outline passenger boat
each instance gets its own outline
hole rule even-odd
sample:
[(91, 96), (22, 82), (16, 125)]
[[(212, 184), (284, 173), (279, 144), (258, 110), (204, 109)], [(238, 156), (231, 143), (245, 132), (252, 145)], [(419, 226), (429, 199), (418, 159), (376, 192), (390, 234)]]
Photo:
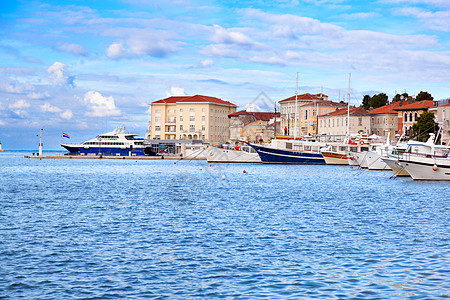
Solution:
[(117, 127), (114, 131), (101, 134), (94, 138), (79, 144), (61, 144), (61, 146), (68, 150), (68, 155), (92, 155), (127, 156), (135, 156), (144, 155), (143, 146), (144, 138), (137, 137), (139, 134), (125, 132), (125, 128), (123, 125)]
[(325, 143), (290, 140), (282, 139), (283, 140), (273, 139), (270, 145), (249, 144), (258, 154), (262, 162), (262, 163), (300, 164), (325, 164), (325, 161), (319, 149), (327, 145)]
[(320, 150), (327, 164), (334, 165), (357, 165), (356, 159), (353, 155), (349, 156), (350, 153), (360, 153), (369, 150), (368, 145), (362, 140), (353, 143), (350, 139), (347, 143), (332, 143), (325, 147)]
[(212, 146), (208, 146), (205, 150), (205, 154), (206, 158), (209, 163), (261, 163), (261, 160), (258, 154), (252, 147), (247, 145), (241, 146), (236, 146), (232, 148), (220, 148)]

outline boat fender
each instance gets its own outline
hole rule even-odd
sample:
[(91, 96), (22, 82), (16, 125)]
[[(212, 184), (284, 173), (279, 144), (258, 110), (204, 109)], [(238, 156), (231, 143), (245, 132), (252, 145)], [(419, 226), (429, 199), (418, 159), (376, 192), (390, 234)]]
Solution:
[(364, 141), (362, 140), (360, 141), (359, 142), (360, 145), (364, 145)]
[(438, 169), (437, 165), (435, 165), (437, 164), (433, 165), (432, 169), (433, 171), (437, 171)]

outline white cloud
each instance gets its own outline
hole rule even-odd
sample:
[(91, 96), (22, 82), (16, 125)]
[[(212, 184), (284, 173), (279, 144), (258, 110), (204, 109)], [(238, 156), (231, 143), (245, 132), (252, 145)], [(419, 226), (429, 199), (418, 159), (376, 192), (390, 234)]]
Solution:
[(22, 109), (30, 107), (30, 103), (25, 100), (18, 100), (8, 106), (11, 109)]
[(72, 119), (73, 115), (72, 111), (70, 110), (66, 110), (60, 114), (61, 118), (68, 120)]
[(98, 117), (117, 116), (121, 114), (121, 112), (116, 106), (114, 100), (112, 96), (108, 97), (104, 97), (101, 93), (94, 91), (90, 91), (85, 94), (84, 99), (84, 103), (87, 104), (90, 110), (86, 114), (87, 116)]
[(110, 58), (115, 59), (123, 57), (126, 57), (126, 52), (124, 48), (123, 47), (122, 43), (114, 43), (110, 45), (107, 50), (107, 56)]
[(66, 69), (66, 65), (60, 62), (55, 62), (54, 64), (50, 66), (47, 70), (48, 75), (51, 82), (56, 85), (67, 85), (74, 86), (74, 79), (72, 76), (68, 76), (67, 73)]
[(72, 53), (78, 55), (86, 55), (87, 53), (86, 49), (81, 45), (77, 44), (73, 44), (65, 43), (58, 47), (59, 51), (60, 50)]
[(245, 110), (248, 112), (260, 112), (261, 110), (261, 109), (258, 105), (253, 103), (250, 103), (245, 105)]
[(41, 99), (48, 98), (50, 96), (48, 92), (43, 93), (45, 94), (40, 93), (32, 92), (34, 93), (27, 94), (27, 97), (31, 99)]
[(220, 44), (216, 44), (212, 45), (209, 45), (205, 47), (201, 51), (202, 54), (210, 56), (221, 57), (231, 57), (236, 58), (240, 56), (240, 52), (233, 46), (232, 45)]
[(173, 96), (185, 96), (185, 92), (183, 88), (178, 87), (174, 86), (172, 86), (170, 92), (166, 92), (166, 96), (168, 97)]
[(0, 126), (5, 126), (6, 124), (7, 123), (1, 120), (0, 121)]
[(244, 34), (236, 30), (226, 29), (218, 25), (213, 25), (215, 31), (212, 40), (219, 44), (234, 44), (248, 48), (259, 48), (262, 46), (257, 43), (250, 38)]
[(207, 59), (202, 61), (201, 62), (201, 66), (204, 67), (209, 67), (213, 65), (214, 64), (213, 60), (209, 59)]
[(61, 109), (57, 107), (50, 104), (50, 103), (47, 102), (40, 106), (42, 112), (47, 112), (58, 113), (62, 111)]
[(414, 17), (420, 20), (422, 26), (426, 27), (430, 29), (435, 30), (446, 32), (450, 32), (450, 10), (433, 12), (424, 10), (417, 7), (406, 7), (393, 10), (393, 14), (401, 16)]

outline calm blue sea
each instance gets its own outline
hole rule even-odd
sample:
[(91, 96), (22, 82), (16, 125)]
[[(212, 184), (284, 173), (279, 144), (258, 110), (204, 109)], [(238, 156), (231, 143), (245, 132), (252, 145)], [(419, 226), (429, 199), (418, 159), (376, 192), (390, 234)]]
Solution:
[(389, 179), (391, 172), (363, 172), (347, 167), (295, 165), (210, 165), (204, 161), (180, 161), (90, 160), (43, 160), (22, 158), (27, 152), (0, 152), (0, 298), (51, 299), (105, 299), (128, 298), (185, 299), (223, 298), (254, 299), (434, 299), (450, 297), (450, 182), (414, 182), (408, 178)]

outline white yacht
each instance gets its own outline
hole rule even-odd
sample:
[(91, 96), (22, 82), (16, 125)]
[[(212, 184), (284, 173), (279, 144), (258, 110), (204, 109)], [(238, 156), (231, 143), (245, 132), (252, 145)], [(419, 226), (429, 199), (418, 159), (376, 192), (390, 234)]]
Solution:
[(138, 138), (138, 134), (125, 132), (125, 126), (121, 125), (111, 132), (101, 134), (94, 138), (79, 144), (62, 144), (60, 145), (69, 151), (68, 155), (102, 155), (127, 156), (144, 155), (144, 138)]
[(205, 150), (205, 154), (206, 158), (209, 163), (261, 163), (261, 160), (258, 154), (251, 146), (245, 145), (239, 146), (237, 145), (232, 148), (220, 148), (212, 146), (208, 146)]

